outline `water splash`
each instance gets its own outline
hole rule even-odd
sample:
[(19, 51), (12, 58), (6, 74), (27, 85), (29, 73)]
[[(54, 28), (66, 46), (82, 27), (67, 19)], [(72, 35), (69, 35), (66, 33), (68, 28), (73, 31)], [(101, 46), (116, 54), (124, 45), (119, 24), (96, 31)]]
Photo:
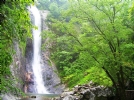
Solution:
[(28, 9), (30, 10), (34, 17), (34, 25), (38, 27), (37, 29), (33, 29), (33, 44), (34, 48), (33, 61), (32, 65), (33, 71), (35, 78), (35, 80), (36, 92), (42, 94), (47, 94), (48, 92), (45, 87), (44, 84), (42, 76), (41, 63), (40, 64), (41, 60), (40, 53), (41, 49), (40, 51), (41, 45), (41, 34), (40, 36), (41, 30), (41, 18), (39, 10), (35, 7), (37, 6), (30, 6)]

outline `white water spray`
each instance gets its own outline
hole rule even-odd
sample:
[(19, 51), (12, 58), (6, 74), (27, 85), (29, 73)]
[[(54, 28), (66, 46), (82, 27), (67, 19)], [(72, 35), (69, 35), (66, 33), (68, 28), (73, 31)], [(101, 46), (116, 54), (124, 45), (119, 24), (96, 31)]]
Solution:
[(34, 17), (34, 25), (38, 27), (38, 29), (33, 29), (33, 38), (34, 48), (33, 61), (32, 65), (33, 69), (33, 71), (35, 78), (35, 82), (37, 93), (45, 94), (48, 93), (48, 92), (44, 86), (44, 84), (42, 76), (41, 63), (40, 64), (41, 59), (40, 55), (41, 41), (41, 34), (40, 36), (41, 30), (41, 17), (39, 11), (36, 7), (37, 6), (30, 6), (29, 9), (30, 10)]

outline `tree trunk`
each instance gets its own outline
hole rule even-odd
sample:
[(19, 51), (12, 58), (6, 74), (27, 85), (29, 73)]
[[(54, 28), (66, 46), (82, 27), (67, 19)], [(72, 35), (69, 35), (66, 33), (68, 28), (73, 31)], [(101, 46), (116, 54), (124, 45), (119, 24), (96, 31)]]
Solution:
[(116, 73), (118, 81), (118, 86), (116, 87), (118, 87), (117, 91), (118, 89), (117, 93), (118, 92), (117, 94), (119, 95), (119, 100), (128, 100), (126, 99), (125, 86), (124, 82), (125, 78), (124, 80), (123, 69), (121, 65), (120, 68), (120, 69), (118, 73)]
[(123, 86), (118, 85), (117, 87), (119, 87), (115, 89), (118, 90), (116, 92), (116, 96), (118, 99), (116, 100), (127, 100), (126, 95), (125, 88), (121, 87)]

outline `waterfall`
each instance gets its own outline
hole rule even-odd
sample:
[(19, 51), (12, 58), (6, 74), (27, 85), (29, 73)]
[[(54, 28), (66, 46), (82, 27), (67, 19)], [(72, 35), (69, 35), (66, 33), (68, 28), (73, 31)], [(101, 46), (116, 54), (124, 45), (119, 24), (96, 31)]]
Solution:
[(34, 50), (33, 57), (32, 67), (33, 69), (33, 73), (35, 77), (34, 82), (35, 80), (35, 89), (37, 93), (43, 94), (47, 94), (48, 92), (45, 87), (44, 84), (42, 75), (41, 62), (41, 56), (40, 58), (41, 49), (40, 51), (41, 45), (41, 18), (39, 10), (35, 7), (37, 6), (31, 6), (27, 9), (29, 9), (34, 17), (34, 24), (37, 28), (38, 29), (33, 29), (33, 48), (34, 46), (33, 52)]

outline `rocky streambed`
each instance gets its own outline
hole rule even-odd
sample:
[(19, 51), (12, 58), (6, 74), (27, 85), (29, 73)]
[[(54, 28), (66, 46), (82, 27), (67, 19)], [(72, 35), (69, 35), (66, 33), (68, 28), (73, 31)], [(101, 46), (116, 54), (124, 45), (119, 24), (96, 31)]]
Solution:
[[(89, 82), (89, 84), (80, 85), (76, 85), (75, 87), (70, 90), (69, 89), (65, 89), (62, 93), (63, 94), (45, 94), (39, 95), (41, 94), (28, 94), (24, 97), (21, 99), (19, 100), (115, 100), (114, 97), (114, 95), (112, 91), (110, 91), (112, 90), (108, 88), (103, 86), (97, 86), (92, 83), (92, 82), (93, 81)], [(2, 100), (10, 100), (5, 98), (7, 98), (7, 96)], [(11, 100), (15, 100), (17, 99), (13, 99)]]
[[(115, 100), (114, 97), (114, 95), (110, 89), (106, 87), (102, 86), (97, 86), (92, 83), (92, 81), (88, 83), (90, 84), (78, 85), (77, 85), (73, 88), (71, 89), (73, 90), (65, 89), (62, 94), (58, 95), (56, 96), (58, 97), (52, 97), (56, 94), (43, 95), (40, 95), (34, 96), (36, 99), (37, 100)], [(28, 96), (30, 97), (28, 98), (33, 98), (33, 96)], [(28, 99), (24, 98), (26, 99), (21, 99), (24, 100), (30, 100), (27, 98)]]

